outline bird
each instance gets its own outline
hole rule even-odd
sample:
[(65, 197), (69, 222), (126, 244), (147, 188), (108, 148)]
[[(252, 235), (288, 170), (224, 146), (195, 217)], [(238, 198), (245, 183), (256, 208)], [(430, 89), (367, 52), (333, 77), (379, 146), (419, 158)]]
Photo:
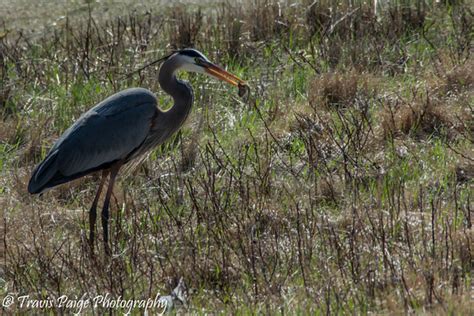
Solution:
[(116, 178), (122, 166), (144, 157), (154, 148), (163, 143), (179, 130), (189, 115), (194, 99), (193, 89), (189, 83), (178, 78), (177, 74), (182, 71), (206, 74), (238, 87), (240, 96), (243, 87), (249, 87), (243, 80), (213, 63), (198, 50), (190, 48), (175, 51), (164, 58), (158, 74), (158, 79), (161, 89), (172, 97), (174, 102), (172, 107), (167, 110), (160, 109), (156, 96), (150, 90), (143, 88), (129, 88), (113, 94), (87, 111), (64, 132), (51, 148), (42, 162), (35, 167), (28, 184), (28, 191), (32, 194), (39, 194), (57, 186), (93, 173), (101, 173), (99, 184), (89, 212), (89, 238), (90, 250), (94, 250), (95, 227), (97, 219), (97, 208), (102, 191), (108, 177), (109, 178), (101, 215), (105, 253), (110, 254), (108, 238), (109, 204)]

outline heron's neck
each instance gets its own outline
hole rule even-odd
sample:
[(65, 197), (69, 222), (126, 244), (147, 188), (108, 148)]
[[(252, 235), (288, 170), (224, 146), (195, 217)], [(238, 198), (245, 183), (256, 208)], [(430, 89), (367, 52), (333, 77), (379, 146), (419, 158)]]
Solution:
[(174, 105), (167, 111), (163, 112), (166, 124), (170, 124), (170, 128), (177, 129), (183, 124), (191, 109), (193, 101), (193, 92), (191, 86), (187, 83), (176, 78), (175, 72), (179, 66), (172, 60), (167, 60), (162, 66), (159, 73), (159, 82), (162, 89), (174, 99)]

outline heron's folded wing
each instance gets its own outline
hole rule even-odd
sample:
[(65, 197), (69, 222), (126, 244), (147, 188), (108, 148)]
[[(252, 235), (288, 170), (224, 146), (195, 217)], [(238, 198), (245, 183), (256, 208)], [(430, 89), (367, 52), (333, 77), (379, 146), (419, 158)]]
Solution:
[(89, 111), (77, 122), (71, 128), (67, 133), (66, 137), (62, 137), (61, 141), (51, 151), (58, 150), (58, 171), (65, 176), (69, 176), (89, 170), (94, 169), (105, 164), (125, 158), (137, 148), (145, 140), (150, 128), (152, 120), (157, 111), (155, 103), (143, 103), (107, 115), (96, 111)]
[(29, 182), (28, 189), (30, 193), (40, 193), (46, 189), (69, 181), (99, 169), (105, 168), (112, 163), (126, 157), (142, 144), (149, 133), (153, 118), (159, 114), (156, 104), (156, 98), (152, 92), (141, 88), (133, 88), (124, 90), (109, 97), (84, 114), (69, 128), (65, 131), (52, 148), (43, 162), (36, 167)]

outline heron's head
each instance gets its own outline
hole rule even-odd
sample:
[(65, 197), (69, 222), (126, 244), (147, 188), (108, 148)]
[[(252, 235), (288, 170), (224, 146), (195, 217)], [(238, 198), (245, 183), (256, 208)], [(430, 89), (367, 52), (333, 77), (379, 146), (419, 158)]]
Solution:
[(169, 57), (169, 59), (173, 58), (177, 61), (179, 69), (191, 72), (203, 73), (227, 82), (235, 86), (242, 86), (247, 84), (241, 79), (209, 61), (203, 54), (198, 51), (194, 49), (183, 49), (176, 52)]

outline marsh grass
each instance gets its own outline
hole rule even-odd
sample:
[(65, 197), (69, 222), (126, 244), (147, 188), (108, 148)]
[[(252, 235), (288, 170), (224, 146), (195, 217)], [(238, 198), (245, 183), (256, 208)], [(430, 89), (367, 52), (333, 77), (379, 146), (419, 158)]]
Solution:
[[(191, 290), (187, 313), (390, 313), (407, 312), (467, 314), (471, 306), (473, 257), (472, 198), (472, 100), (472, 7), (462, 3), (432, 4), (397, 2), (377, 12), (362, 2), (342, 2), (337, 6), (327, 1), (280, 2), (254, 1), (233, 5), (224, 2), (212, 11), (200, 6), (165, 5), (159, 13), (122, 13), (99, 23), (90, 10), (79, 20), (68, 19), (41, 38), (31, 39), (19, 29), (0, 39), (1, 181), (2, 237), (0, 278), (5, 281), (1, 293), (27, 293), (38, 298), (108, 294), (132, 299), (153, 297), (158, 292), (168, 294), (182, 276)], [(188, 123), (172, 140), (156, 149), (147, 160), (118, 181), (112, 203), (112, 259), (102, 256), (101, 242), (95, 258), (87, 253), (87, 212), (97, 187), (94, 175), (57, 188), (40, 197), (27, 194), (26, 186), (32, 168), (45, 156), (52, 143), (80, 114), (110, 94), (126, 87), (143, 86), (155, 92), (164, 109), (171, 101), (160, 91), (154, 66), (126, 79), (126, 74), (169, 50), (194, 45), (215, 61), (249, 81), (253, 93), (247, 102), (238, 99), (235, 92), (209, 79), (183, 74), (194, 85), (196, 104)]]

